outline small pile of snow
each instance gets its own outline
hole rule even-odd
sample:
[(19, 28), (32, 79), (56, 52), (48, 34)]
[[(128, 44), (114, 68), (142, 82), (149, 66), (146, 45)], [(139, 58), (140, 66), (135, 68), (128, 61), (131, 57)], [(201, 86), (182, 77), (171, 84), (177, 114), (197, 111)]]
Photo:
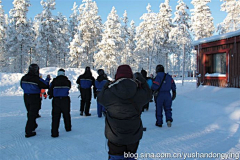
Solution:
[(212, 74), (207, 73), (206, 72), (205, 77), (226, 77), (226, 74), (216, 73), (210, 73)]

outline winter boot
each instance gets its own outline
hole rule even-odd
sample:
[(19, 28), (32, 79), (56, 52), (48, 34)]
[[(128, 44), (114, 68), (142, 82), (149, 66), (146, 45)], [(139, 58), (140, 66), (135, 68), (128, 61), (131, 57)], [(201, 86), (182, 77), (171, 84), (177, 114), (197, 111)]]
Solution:
[(170, 127), (171, 127), (171, 121), (167, 121), (167, 126)]
[(161, 124), (157, 124), (156, 122), (155, 126), (159, 127), (163, 127), (162, 126)]
[(26, 132), (25, 137), (27, 138), (32, 137), (36, 135), (36, 132), (34, 131), (32, 132), (27, 134)]
[(91, 116), (91, 113), (86, 113), (85, 116)]
[(82, 112), (81, 110), (80, 115), (83, 116), (83, 111)]

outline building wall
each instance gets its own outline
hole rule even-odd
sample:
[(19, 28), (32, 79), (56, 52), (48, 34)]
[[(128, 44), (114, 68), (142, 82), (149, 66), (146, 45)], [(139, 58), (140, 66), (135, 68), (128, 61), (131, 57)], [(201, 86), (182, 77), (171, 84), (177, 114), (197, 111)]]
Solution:
[[(197, 85), (199, 86), (200, 84), (204, 85), (208, 85), (224, 87), (231, 87), (240, 88), (240, 36), (230, 38), (221, 40), (213, 42), (205, 43), (194, 47), (197, 51), (197, 70), (198, 78)], [(205, 77), (207, 65), (211, 65), (211, 62), (208, 61), (208, 57), (207, 55), (211, 54), (215, 54), (218, 53), (227, 53), (226, 56), (226, 77)]]

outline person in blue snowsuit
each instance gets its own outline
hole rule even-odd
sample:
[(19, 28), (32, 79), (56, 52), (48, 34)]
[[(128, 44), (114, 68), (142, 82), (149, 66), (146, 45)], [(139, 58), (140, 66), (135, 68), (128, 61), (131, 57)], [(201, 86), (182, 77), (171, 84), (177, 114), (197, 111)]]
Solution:
[[(171, 127), (171, 123), (173, 122), (172, 115), (172, 102), (176, 97), (176, 86), (174, 81), (171, 76), (167, 73), (164, 72), (164, 67), (161, 65), (157, 65), (156, 70), (156, 74), (157, 74), (153, 82), (152, 88), (155, 92), (160, 87), (161, 83), (163, 84), (162, 85), (158, 93), (157, 97), (155, 97), (156, 111), (156, 123), (155, 125), (159, 127), (162, 127), (163, 121), (163, 109), (165, 113), (166, 120), (168, 127)], [(170, 92), (172, 89), (172, 97)], [(166, 73), (166, 77), (165, 75)]]
[(65, 129), (67, 132), (71, 131), (71, 123), (70, 106), (70, 102), (69, 91), (71, 88), (71, 82), (65, 74), (65, 70), (63, 69), (59, 69), (58, 72), (58, 74), (56, 78), (54, 78), (50, 85), (48, 93), (49, 95), (49, 99), (52, 99), (53, 97), (52, 104), (52, 123), (51, 136), (54, 138), (59, 136), (59, 130), (58, 132), (60, 122), (61, 114), (63, 114), (64, 123)]
[(38, 126), (36, 122), (37, 115), (41, 105), (41, 101), (40, 96), (41, 89), (48, 89), (49, 87), (50, 76), (49, 74), (45, 80), (39, 77), (39, 66), (36, 64), (32, 64), (29, 66), (29, 70), (27, 74), (23, 76), (20, 82), (20, 85), (24, 92), (24, 101), (27, 111), (27, 121), (25, 129), (25, 137), (28, 138), (36, 135), (36, 134), (35, 130)]
[(79, 86), (79, 88), (81, 96), (80, 111), (80, 115), (83, 116), (83, 112), (85, 112), (85, 116), (91, 116), (91, 114), (89, 112), (91, 103), (92, 93), (91, 88), (93, 85), (93, 91), (94, 95), (96, 91), (95, 84), (95, 80), (92, 74), (90, 67), (87, 66), (85, 69), (85, 70), (84, 74), (80, 75), (77, 80), (76, 82)]
[[(98, 94), (102, 89), (107, 82), (109, 82), (109, 81), (106, 74), (105, 74), (103, 69), (99, 69), (97, 72), (99, 76), (97, 78), (95, 82), (96, 92), (94, 96), (94, 98), (96, 98)], [(99, 118), (102, 117), (102, 113), (105, 113), (106, 112), (104, 106), (103, 106), (99, 103), (97, 101), (97, 113)]]

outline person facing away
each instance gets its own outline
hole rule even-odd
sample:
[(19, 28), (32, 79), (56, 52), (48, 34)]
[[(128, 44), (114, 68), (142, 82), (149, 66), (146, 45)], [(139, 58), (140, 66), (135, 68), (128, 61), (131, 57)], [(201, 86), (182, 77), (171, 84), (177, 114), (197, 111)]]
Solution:
[(84, 112), (85, 112), (85, 116), (91, 116), (91, 114), (89, 113), (91, 102), (92, 95), (91, 88), (93, 85), (93, 91), (95, 94), (96, 90), (95, 85), (95, 81), (94, 77), (93, 77), (91, 72), (90, 67), (87, 66), (85, 69), (85, 70), (84, 74), (80, 75), (77, 80), (76, 83), (79, 85), (81, 97), (80, 108), (80, 114), (82, 117), (83, 113)]
[[(149, 87), (150, 89), (152, 85), (152, 78), (148, 77), (147, 76), (147, 71), (143, 69), (141, 71), (142, 76), (146, 79), (146, 80)], [(149, 102), (145, 105), (144, 106), (142, 112), (143, 110), (143, 113), (145, 108), (148, 112), (149, 106)], [(151, 100), (150, 99), (150, 101), (151, 101)]]
[[(47, 93), (46, 95), (45, 89), (41, 89), (40, 96), (41, 103), (40, 106), (37, 116), (37, 118), (40, 118), (41, 116), (39, 113), (39, 112), (41, 109), (42, 102), (43, 96), (45, 100), (47, 97)], [(39, 77), (42, 78), (42, 74), (40, 72)]]
[(38, 125), (36, 122), (37, 115), (41, 105), (40, 93), (42, 88), (47, 89), (49, 88), (50, 75), (44, 81), (43, 79), (39, 77), (39, 66), (36, 64), (31, 64), (29, 67), (28, 73), (26, 74), (21, 78), (20, 85), (24, 92), (24, 101), (27, 112), (27, 121), (25, 129), (25, 136), (26, 138), (31, 137), (36, 135), (35, 129), (39, 126)]
[[(166, 120), (168, 127), (171, 127), (171, 124), (173, 120), (172, 117), (172, 102), (176, 97), (176, 87), (175, 83), (173, 79), (169, 74), (164, 72), (164, 67), (160, 64), (156, 66), (156, 74), (157, 74), (153, 82), (152, 88), (154, 91), (158, 90), (162, 82), (162, 85), (157, 96), (156, 98), (155, 96), (156, 114), (156, 123), (155, 125), (159, 127), (162, 127), (163, 121), (163, 109), (165, 113)], [(170, 92), (172, 89), (172, 97)], [(165, 80), (164, 78), (165, 76)]]
[[(100, 69), (97, 71), (98, 75), (97, 79), (95, 81), (96, 93), (94, 94), (94, 98), (96, 98), (98, 94), (102, 89), (107, 82), (109, 82), (109, 81), (106, 74), (105, 74), (103, 69)], [(97, 113), (99, 118), (102, 117), (102, 113), (104, 112), (105, 114), (105, 110), (104, 106), (103, 106), (97, 102)]]
[(102, 90), (98, 95), (97, 100), (100, 104), (104, 106), (106, 110), (105, 129), (105, 135), (108, 140), (109, 154), (109, 160), (124, 159), (124, 152), (136, 153), (138, 148), (139, 142), (142, 137), (143, 133), (143, 128), (141, 118), (142, 109), (145, 104), (148, 103), (151, 98), (151, 91), (147, 84), (145, 79), (141, 75), (140, 73), (136, 73), (134, 77), (131, 69), (129, 65), (122, 65), (118, 67), (115, 77), (115, 81), (111, 83), (107, 83)]
[(69, 91), (71, 88), (71, 83), (69, 79), (65, 75), (65, 70), (63, 69), (59, 69), (56, 78), (54, 78), (50, 85), (48, 93), (49, 95), (49, 99), (52, 99), (53, 97), (52, 104), (52, 123), (51, 136), (54, 137), (58, 137), (59, 135), (59, 130), (58, 132), (60, 122), (61, 114), (63, 114), (65, 129), (67, 132), (71, 131), (71, 123), (70, 106), (70, 102)]

